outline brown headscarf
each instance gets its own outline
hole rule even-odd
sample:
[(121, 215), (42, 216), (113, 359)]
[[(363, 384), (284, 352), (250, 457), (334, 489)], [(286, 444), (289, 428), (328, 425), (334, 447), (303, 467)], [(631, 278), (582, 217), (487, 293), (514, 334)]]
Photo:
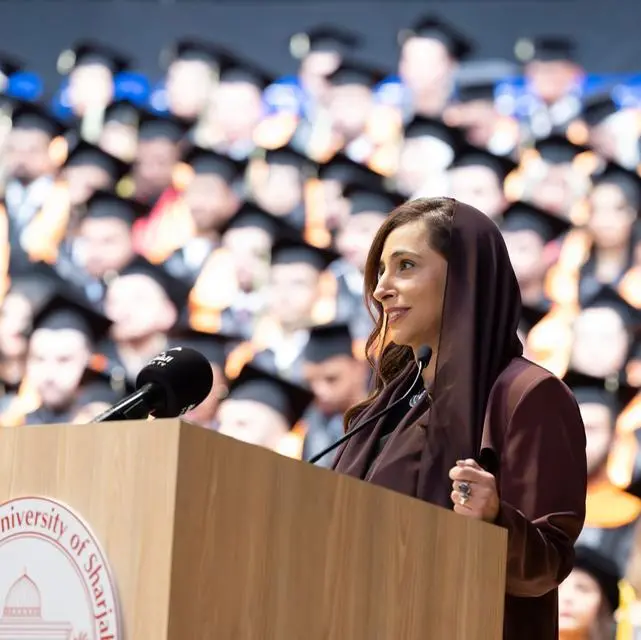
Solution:
[[(456, 202), (453, 219), (438, 357), (432, 394), (433, 405), (420, 415), (411, 410), (399, 428), (413, 431), (410, 439), (398, 445), (406, 451), (391, 453), (397, 460), (392, 460), (381, 484), (445, 507), (451, 507), (448, 472), (458, 459), (473, 458), (493, 473), (496, 466), (493, 451), (481, 451), (484, 420), (490, 392), (496, 380), (512, 359), (522, 354), (522, 344), (516, 335), (521, 313), (520, 291), (499, 228), (486, 216), (471, 206)], [(381, 433), (383, 419), (371, 431), (367, 429), (357, 435), (338, 453), (335, 465), (337, 470), (377, 482), (363, 462)], [(356, 424), (376, 413), (403, 394), (416, 374), (416, 365), (412, 362), (356, 420)]]

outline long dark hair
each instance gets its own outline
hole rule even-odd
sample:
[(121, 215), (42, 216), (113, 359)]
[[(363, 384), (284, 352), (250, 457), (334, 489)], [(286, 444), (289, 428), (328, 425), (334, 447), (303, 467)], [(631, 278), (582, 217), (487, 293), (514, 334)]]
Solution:
[(366, 351), (367, 359), (374, 372), (373, 390), (365, 400), (348, 409), (344, 417), (344, 429), (348, 429), (351, 422), (365, 411), (371, 404), (375, 402), (382, 391), (408, 364), (414, 358), (411, 347), (390, 343), (385, 345), (386, 326), (382, 305), (373, 297), (377, 285), (380, 259), (386, 239), (393, 230), (421, 219), (427, 225), (429, 246), (447, 260), (455, 206), (455, 200), (448, 198), (421, 198), (403, 203), (391, 213), (379, 229), (371, 245), (366, 263), (364, 275), (364, 301), (374, 322), (375, 326), (366, 343)]

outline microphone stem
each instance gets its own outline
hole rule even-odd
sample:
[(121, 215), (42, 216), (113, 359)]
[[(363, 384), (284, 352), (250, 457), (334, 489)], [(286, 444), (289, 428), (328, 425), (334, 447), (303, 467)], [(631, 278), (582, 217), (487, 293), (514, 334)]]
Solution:
[(124, 420), (146, 419), (149, 415), (151, 406), (153, 408), (152, 395), (156, 390), (156, 386), (152, 383), (146, 383), (127, 398), (125, 403), (120, 404), (110, 408), (92, 420), (93, 423), (102, 422)]

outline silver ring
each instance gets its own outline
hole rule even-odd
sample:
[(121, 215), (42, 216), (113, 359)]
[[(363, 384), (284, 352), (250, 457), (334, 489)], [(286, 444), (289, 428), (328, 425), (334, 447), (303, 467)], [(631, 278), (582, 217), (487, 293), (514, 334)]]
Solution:
[(459, 504), (462, 506), (463, 506), (468, 502), (469, 498), (469, 496), (465, 494), (462, 494), (459, 500)]
[(471, 487), (469, 483), (465, 482), (460, 482), (458, 486), (458, 492), (464, 497), (466, 501), (470, 498), (471, 494)]

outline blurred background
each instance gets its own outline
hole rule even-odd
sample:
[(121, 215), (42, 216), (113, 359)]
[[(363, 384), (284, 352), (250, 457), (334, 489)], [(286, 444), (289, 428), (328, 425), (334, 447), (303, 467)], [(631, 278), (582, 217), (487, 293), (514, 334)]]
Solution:
[(365, 259), (372, 239), (388, 212), (409, 197), (452, 196), (477, 207), (501, 227), (524, 299), (521, 336), (528, 357), (562, 377), (576, 394), (586, 426), (589, 485), (586, 526), (578, 544), (576, 569), (560, 588), (561, 638), (633, 638), (639, 632), (641, 475), (641, 243), (641, 45), (638, 38), (639, 3), (547, 2), (283, 2), (233, 3), (199, 0), (100, 0), (41, 2), (2, 2), (0, 62), (0, 421), (4, 426), (88, 421), (133, 389), (138, 372), (152, 356), (172, 345), (193, 346), (209, 358), (217, 381), (208, 399), (186, 417), (207, 427), (292, 457), (307, 459), (343, 434), (343, 412), (366, 395), (369, 382), (366, 340), (374, 324), (362, 302)]

